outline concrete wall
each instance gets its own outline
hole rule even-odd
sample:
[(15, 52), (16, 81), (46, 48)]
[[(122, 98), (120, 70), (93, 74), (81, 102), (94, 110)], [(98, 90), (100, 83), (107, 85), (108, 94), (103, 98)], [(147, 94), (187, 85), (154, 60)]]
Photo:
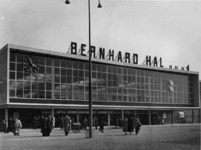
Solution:
[(7, 102), (7, 81), (8, 83), (7, 74), (7, 47), (8, 46), (4, 47), (0, 50), (0, 105), (6, 104)]

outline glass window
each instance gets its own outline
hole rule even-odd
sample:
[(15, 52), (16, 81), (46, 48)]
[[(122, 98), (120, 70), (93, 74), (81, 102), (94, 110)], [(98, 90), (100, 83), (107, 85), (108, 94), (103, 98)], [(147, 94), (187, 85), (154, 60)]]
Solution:
[(127, 68), (124, 68), (123, 71), (124, 74), (127, 74)]
[(75, 62), (73, 62), (73, 67), (74, 69), (78, 69), (78, 62), (73, 61)]
[(83, 70), (84, 68), (84, 63), (83, 62), (79, 62), (79, 69)]
[(41, 65), (45, 65), (45, 58), (43, 57), (38, 57), (36, 58), (40, 61), (38, 63)]
[(60, 67), (60, 60), (58, 59), (54, 59), (54, 66), (59, 67)]
[(46, 83), (46, 90), (52, 90), (52, 83)]
[(15, 58), (16, 55), (12, 53), (10, 55), (10, 60), (11, 62), (15, 62), (16, 60), (16, 56)]
[(44, 59), (46, 60), (46, 66), (52, 66), (52, 60), (53, 59), (49, 58)]
[(65, 68), (61, 68), (61, 74), (62, 76), (66, 76), (66, 69)]
[(61, 67), (67, 68), (66, 67), (66, 61), (65, 60), (61, 60)]
[(79, 77), (84, 77), (84, 72), (85, 71), (81, 70), (79, 72)]
[(23, 61), (23, 55), (17, 54), (17, 60), (18, 64), (19, 62), (22, 63)]
[(67, 68), (72, 68), (72, 61), (68, 60), (66, 61), (67, 65)]
[(40, 73), (44, 74), (45, 72), (45, 67), (43, 66), (39, 66), (39, 73)]
[(10, 79), (15, 79), (15, 72), (10, 72)]
[(51, 75), (52, 71), (52, 67), (46, 67), (46, 73), (50, 73)]
[(92, 71), (97, 71), (96, 64), (92, 64)]
[(55, 76), (55, 82), (59, 83), (60, 81), (60, 76), (56, 75)]
[(46, 99), (51, 99), (52, 97), (52, 92), (50, 91), (46, 91)]
[(55, 74), (60, 74), (60, 68), (55, 68)]
[(10, 70), (16, 71), (15, 70), (15, 63), (10, 63)]
[(17, 79), (23, 79), (23, 73), (21, 72), (17, 72)]
[(17, 64), (17, 71), (23, 71), (23, 64)]
[(67, 83), (72, 84), (72, 77), (67, 77)]
[(73, 70), (73, 76), (78, 77), (78, 70)]

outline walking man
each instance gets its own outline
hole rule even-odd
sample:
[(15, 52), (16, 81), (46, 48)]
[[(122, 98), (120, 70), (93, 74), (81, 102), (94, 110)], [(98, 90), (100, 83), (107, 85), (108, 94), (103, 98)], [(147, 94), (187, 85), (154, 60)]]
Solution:
[(64, 128), (65, 136), (68, 136), (70, 124), (70, 117), (67, 115), (66, 115), (63, 120), (64, 124)]
[(97, 130), (98, 124), (98, 120), (96, 116), (94, 119), (94, 125), (96, 130)]

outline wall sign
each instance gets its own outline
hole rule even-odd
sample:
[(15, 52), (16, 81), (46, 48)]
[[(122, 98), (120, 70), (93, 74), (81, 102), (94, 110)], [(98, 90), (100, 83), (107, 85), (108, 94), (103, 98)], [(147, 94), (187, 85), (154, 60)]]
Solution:
[[(130, 63), (137, 64), (138, 64), (138, 54), (132, 53), (134, 54), (132, 54), (128, 52), (122, 53), (120, 50), (115, 56), (114, 51), (114, 50), (109, 49), (109, 50), (106, 54), (105, 48), (101, 48), (101, 47), (98, 49), (94, 46), (91, 45), (91, 55), (94, 59), (95, 58), (106, 60), (121, 62), (126, 63), (132, 64)], [(78, 51), (78, 47), (76, 42), (71, 42), (70, 48), (69, 49), (67, 53), (73, 54), (76, 55), (87, 56), (86, 44), (81, 44)], [(144, 65), (150, 66), (163, 67), (162, 62), (162, 58), (160, 58), (154, 57), (152, 60), (151, 56), (146, 56), (144, 61), (143, 64)]]

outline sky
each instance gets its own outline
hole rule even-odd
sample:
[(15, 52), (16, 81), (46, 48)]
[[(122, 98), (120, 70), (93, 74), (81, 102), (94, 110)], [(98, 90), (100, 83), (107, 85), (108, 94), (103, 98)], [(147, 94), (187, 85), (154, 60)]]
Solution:
[[(138, 64), (141, 66), (147, 55), (152, 57), (162, 58), (162, 63), (165, 68), (169, 68), (169, 65), (176, 66), (180, 69), (189, 65), (190, 70), (201, 73), (201, 65), (200, 61), (201, 55), (201, 1), (185, 0), (154, 0), (100, 0), (102, 8), (97, 8), (98, 4), (98, 0), (91, 0), (91, 44), (98, 48), (105, 48), (106, 52), (110, 49), (115, 51), (115, 56), (119, 51), (138, 54)], [(0, 49), (7, 44), (12, 44), (66, 53), (67, 52), (71, 42), (76, 42), (79, 48), (83, 44), (88, 45), (89, 36), (88, 29), (88, 0), (69, 0), (70, 4), (66, 5), (64, 0), (0, 0)]]

